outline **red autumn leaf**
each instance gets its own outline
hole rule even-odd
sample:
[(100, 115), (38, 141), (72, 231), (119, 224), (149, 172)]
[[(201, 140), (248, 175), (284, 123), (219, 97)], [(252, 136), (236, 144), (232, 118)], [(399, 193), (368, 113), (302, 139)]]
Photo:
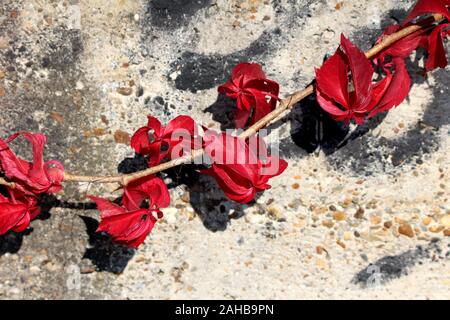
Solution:
[(218, 134), (212, 131), (208, 132), (208, 142), (205, 151), (211, 158), (213, 162), (210, 168), (200, 171), (214, 178), (227, 197), (234, 201), (241, 203), (247, 203), (253, 200), (256, 193), (271, 188), (268, 184), (269, 179), (282, 173), (287, 168), (287, 162), (276, 157), (267, 155), (265, 146), (262, 140), (259, 141), (260, 151), (263, 155), (259, 154), (257, 148), (252, 148), (242, 139), (222, 133)]
[(159, 120), (152, 116), (148, 116), (148, 125), (137, 130), (131, 139), (131, 147), (138, 153), (149, 157), (149, 165), (152, 166), (159, 164), (164, 158), (170, 157), (171, 154), (174, 147), (181, 143), (186, 145), (184, 149), (189, 149), (193, 145), (191, 141), (180, 140), (179, 136), (188, 136), (190, 140), (194, 136), (195, 126), (195, 122), (191, 117), (182, 115), (177, 117), (169, 122), (167, 126), (162, 126)]
[[(412, 51), (420, 47), (426, 49), (428, 53), (428, 58), (426, 64), (426, 70), (430, 71), (439, 67), (441, 68), (445, 68), (447, 64), (447, 59), (443, 41), (446, 36), (450, 35), (449, 23), (436, 26), (430, 30), (431, 29), (425, 29), (411, 34), (388, 47), (377, 55), (374, 59), (374, 63), (378, 65), (383, 64), (387, 57), (396, 58), (407, 58)], [(400, 30), (401, 26), (397, 25), (393, 25), (387, 27), (381, 37), (377, 41), (377, 43), (381, 42), (384, 37)]]
[(444, 24), (436, 27), (434, 29), (428, 37), (427, 40), (428, 40), (427, 44), (428, 58), (426, 64), (426, 69), (429, 71), (435, 69), (439, 67), (444, 68), (447, 66), (448, 62), (446, 55), (446, 51), (444, 47), (444, 37), (450, 35), (450, 24)]
[[(97, 231), (107, 232), (115, 242), (126, 245), (130, 247), (136, 247), (140, 245), (151, 231), (158, 218), (162, 218), (163, 214), (159, 209), (170, 205), (170, 196), (167, 187), (161, 178), (153, 176), (149, 176), (134, 181), (127, 185), (124, 190), (124, 194), (122, 198), (122, 206), (120, 206), (101, 198), (90, 196), (91, 200), (95, 201), (101, 214), (101, 221)], [(148, 200), (148, 208), (142, 207), (144, 200)]]
[(400, 58), (394, 58), (391, 63), (384, 65), (384, 69), (387, 73), (386, 77), (373, 85), (373, 90), (372, 101), (370, 107), (371, 112), (369, 113), (368, 118), (375, 116), (378, 113), (386, 111), (402, 103), (408, 95), (411, 85), (411, 80), (406, 68), (404, 60)]
[(164, 208), (169, 206), (170, 202), (170, 196), (167, 187), (161, 178), (153, 176), (149, 176), (136, 180), (127, 185), (124, 190), (124, 195), (122, 199), (122, 203), (127, 210), (135, 210), (140, 209), (143, 201), (148, 200), (150, 208)]
[[(385, 50), (378, 54), (374, 61), (377, 64), (382, 63), (386, 57), (399, 58), (407, 58), (412, 51), (420, 47), (426, 49), (428, 53), (428, 56), (426, 64), (426, 70), (429, 71), (433, 70), (439, 67), (444, 68), (448, 65), (444, 43), (444, 38), (450, 34), (450, 24), (443, 24), (437, 26), (430, 30), (423, 30), (419, 32), (416, 32), (396, 42)], [(381, 41), (383, 36), (391, 34), (401, 29), (401, 27), (397, 25), (391, 26), (386, 29), (383, 35), (377, 42)]]
[(417, 4), (414, 7), (403, 23), (404, 26), (409, 23), (416, 18), (423, 15), (428, 14), (442, 14), (446, 19), (450, 21), (450, 14), (449, 10), (446, 6), (450, 6), (450, 0), (418, 0)]
[(40, 213), (40, 209), (37, 205), (37, 200), (36, 198), (23, 195), (19, 190), (8, 189), (9, 197), (0, 194), (0, 236), (11, 230), (15, 232), (21, 232), (29, 226), (30, 221), (36, 217)]
[[(371, 105), (372, 110), (368, 116), (369, 118), (380, 112), (382, 112), (400, 104), (407, 96), (411, 85), (411, 81), (405, 65), (404, 59), (408, 57), (412, 51), (420, 47), (427, 49), (428, 53), (428, 59), (426, 65), (426, 70), (430, 70), (440, 67), (444, 68), (447, 64), (445, 49), (443, 45), (443, 37), (447, 24), (434, 27), (432, 30), (423, 30), (412, 34), (396, 42), (380, 53), (372, 61), (386, 73), (386, 77), (374, 85), (374, 92)], [(377, 43), (381, 42), (384, 36), (389, 35), (400, 30), (402, 26), (394, 25), (386, 28), (383, 34), (377, 41)]]
[[(49, 193), (56, 193), (62, 188), (61, 183), (64, 178), (64, 168), (62, 164), (54, 160), (49, 161), (44, 163), (43, 156), (44, 147), (46, 142), (46, 136), (40, 133), (35, 134), (27, 132), (20, 132), (13, 135), (5, 141), (0, 138), (0, 164), (1, 168), (7, 177), (12, 181), (16, 183), (18, 189), (34, 194)], [(17, 157), (9, 147), (8, 144), (21, 135), (31, 143), (33, 152), (33, 161), (29, 162)]]
[(18, 232), (22, 231), (27, 227), (23, 228), (21, 226), (25, 224), (28, 217), (27, 212), (27, 207), (25, 204), (17, 203), (16, 204), (5, 202), (0, 202), (0, 236), (11, 230)]
[[(366, 58), (364, 53), (360, 50), (341, 34), (341, 46), (332, 57), (327, 60), (321, 68), (316, 69), (317, 91), (317, 99), (322, 108), (333, 116), (337, 120), (343, 120), (348, 121), (353, 118), (359, 125), (363, 121), (370, 105), (372, 94), (372, 77), (374, 72), (370, 61)], [(349, 71), (351, 74), (351, 84), (354, 90), (349, 90), (350, 84), (348, 75)]]
[(237, 100), (237, 109), (235, 115), (236, 128), (241, 128), (246, 127), (247, 123), (252, 124), (256, 122), (275, 109), (277, 103), (279, 91), (279, 85), (274, 81), (267, 79), (260, 65), (253, 63), (242, 63), (235, 66), (232, 72), (232, 80), (217, 88), (219, 92)]
[[(427, 43), (427, 36), (426, 34), (427, 30), (421, 30), (421, 31), (413, 33), (395, 42), (379, 53), (377, 55), (373, 60), (376, 65), (382, 65), (387, 58), (387, 57), (396, 58), (406, 58), (415, 50), (419, 47), (426, 47)], [(379, 38), (376, 43), (380, 43), (383, 39), (385, 37), (399, 31), (402, 27), (399, 25), (391, 25), (386, 27), (383, 33)]]
[(98, 209), (101, 213), (101, 221), (97, 230), (99, 232), (105, 232), (109, 234), (114, 242), (125, 245), (131, 248), (136, 248), (143, 243), (148, 234), (150, 233), (158, 219), (152, 214), (156, 213), (158, 217), (163, 215), (158, 209), (143, 209), (129, 210), (99, 197), (89, 196), (92, 201), (96, 202)]
[(441, 14), (447, 19), (447, 23), (436, 26), (431, 32), (427, 32), (424, 43), (422, 40), (420, 46), (424, 48), (428, 51), (428, 59), (426, 65), (426, 70), (429, 71), (438, 68), (445, 68), (448, 63), (445, 50), (443, 43), (444, 37), (450, 35), (450, 30), (448, 30), (450, 26), (450, 0), (419, 0), (403, 23), (403, 25), (409, 24), (413, 20), (418, 17), (427, 14)]

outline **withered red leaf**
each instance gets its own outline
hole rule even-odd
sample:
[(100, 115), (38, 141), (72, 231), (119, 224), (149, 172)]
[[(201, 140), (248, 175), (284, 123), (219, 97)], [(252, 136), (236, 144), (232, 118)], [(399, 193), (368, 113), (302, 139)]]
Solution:
[(274, 81), (267, 79), (260, 65), (255, 63), (240, 63), (233, 68), (232, 73), (232, 79), (223, 85), (219, 86), (218, 91), (237, 101), (237, 108), (235, 114), (235, 122), (237, 128), (243, 128), (248, 124), (252, 124), (256, 122), (272, 111), (276, 107), (279, 91), (279, 85)]
[[(185, 147), (190, 150), (195, 129), (195, 121), (189, 116), (182, 115), (177, 117), (168, 123), (167, 126), (162, 126), (159, 120), (152, 116), (148, 116), (148, 122), (147, 126), (139, 128), (134, 134), (131, 139), (131, 147), (139, 154), (149, 156), (149, 165), (152, 166), (159, 164), (164, 158), (171, 158), (171, 154), (175, 146), (179, 144), (190, 144)], [(189, 141), (181, 138), (184, 137), (189, 138)]]
[(200, 171), (214, 178), (226, 196), (232, 200), (241, 203), (247, 203), (253, 200), (256, 193), (271, 188), (268, 183), (269, 179), (282, 173), (287, 167), (287, 162), (277, 157), (268, 155), (264, 142), (261, 138), (251, 146), (248, 141), (230, 135), (225, 133), (216, 133), (210, 130), (207, 134), (208, 143), (205, 151), (212, 159), (211, 168)]
[[(124, 194), (122, 198), (122, 205), (118, 205), (107, 200), (98, 197), (90, 196), (88, 197), (96, 203), (100, 214), (101, 221), (97, 231), (108, 233), (114, 242), (122, 244), (133, 248), (137, 247), (145, 240), (146, 236), (150, 233), (158, 219), (162, 218), (163, 214), (160, 208), (167, 207), (170, 203), (170, 196), (167, 187), (160, 177), (148, 176), (132, 182), (124, 188)], [(146, 207), (144, 201), (148, 202)]]
[[(5, 141), (0, 138), (0, 167), (7, 177), (17, 185), (17, 188), (24, 192), (28, 192), (32, 194), (55, 193), (62, 189), (61, 183), (64, 178), (64, 167), (60, 162), (53, 160), (44, 163), (43, 156), (44, 148), (46, 141), (46, 136), (40, 133), (20, 132), (11, 136)], [(8, 144), (21, 135), (32, 144), (33, 162), (28, 162), (16, 156), (10, 148)]]

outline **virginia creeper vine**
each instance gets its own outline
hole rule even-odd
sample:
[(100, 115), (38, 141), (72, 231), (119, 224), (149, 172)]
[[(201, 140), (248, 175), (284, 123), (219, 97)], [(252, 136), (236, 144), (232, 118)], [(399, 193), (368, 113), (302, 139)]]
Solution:
[[(0, 235), (9, 231), (20, 232), (27, 228), (31, 220), (40, 214), (40, 195), (60, 192), (63, 182), (118, 183), (124, 191), (119, 204), (94, 196), (88, 197), (97, 204), (101, 220), (98, 231), (108, 233), (115, 242), (131, 247), (139, 246), (163, 214), (160, 209), (170, 206), (170, 195), (163, 181), (157, 174), (168, 169), (193, 162), (197, 158), (205, 156), (210, 162), (198, 171), (211, 176), (230, 199), (240, 203), (250, 203), (257, 193), (270, 188), (269, 181), (272, 177), (280, 175), (288, 165), (286, 161), (268, 154), (267, 148), (258, 131), (280, 117), (309, 95), (316, 93), (317, 103), (337, 121), (361, 123), (378, 113), (387, 111), (401, 104), (409, 93), (411, 82), (404, 60), (417, 48), (424, 48), (428, 54), (425, 71), (448, 65), (443, 40), (450, 35), (450, 0), (419, 0), (403, 24), (388, 26), (373, 47), (364, 53), (342, 34), (339, 49), (316, 70), (315, 83), (282, 99), (278, 98), (279, 84), (267, 78), (260, 65), (253, 63), (240, 63), (233, 69), (231, 80), (218, 88), (219, 92), (236, 100), (235, 122), (237, 128), (248, 128), (238, 136), (203, 128), (203, 132), (198, 134), (199, 125), (189, 116), (181, 115), (164, 125), (155, 118), (149, 115), (147, 125), (138, 129), (131, 139), (131, 148), (147, 159), (148, 168), (131, 174), (108, 176), (80, 176), (65, 172), (63, 165), (55, 160), (44, 162), (43, 152), (47, 137), (41, 133), (19, 132), (4, 140), (0, 139)], [(29, 162), (17, 157), (9, 147), (9, 143), (19, 137), (23, 137), (32, 145), (33, 161)], [(424, 15), (430, 15), (414, 24), (413, 20)]]

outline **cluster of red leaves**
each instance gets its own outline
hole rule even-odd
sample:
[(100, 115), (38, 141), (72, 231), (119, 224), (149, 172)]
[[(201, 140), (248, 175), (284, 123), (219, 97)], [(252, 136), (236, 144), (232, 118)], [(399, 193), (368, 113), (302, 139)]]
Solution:
[[(20, 232), (26, 229), (29, 225), (30, 221), (39, 215), (40, 211), (39, 205), (39, 196), (42, 194), (50, 194), (58, 192), (61, 188), (61, 183), (64, 177), (64, 168), (62, 164), (53, 160), (44, 163), (43, 156), (44, 148), (46, 141), (46, 136), (42, 134), (35, 134), (27, 132), (18, 132), (5, 141), (0, 138), (0, 168), (5, 177), (14, 184), (14, 188), (5, 187), (0, 194), (0, 235), (12, 230), (16, 232)], [(16, 156), (10, 148), (8, 144), (19, 136), (21, 136), (28, 140), (32, 146), (33, 161), (29, 162)]]
[[(161, 177), (148, 176), (132, 182), (125, 187), (120, 205), (98, 197), (90, 196), (89, 198), (95, 202), (100, 212), (101, 221), (97, 230), (99, 232), (105, 232), (109, 234), (114, 242), (133, 248), (138, 247), (152, 230), (156, 222), (164, 216), (160, 209), (170, 205), (170, 197), (168, 189)], [(177, 117), (164, 126), (154, 116), (149, 116), (147, 125), (138, 129), (131, 138), (131, 146), (137, 153), (147, 157), (149, 167), (155, 166), (166, 160), (170, 160), (184, 155), (184, 150), (191, 150), (193, 146), (193, 140), (196, 123), (191, 117), (183, 115)], [(175, 147), (179, 147), (180, 152), (174, 152)]]
[(223, 94), (231, 98), (236, 99), (237, 103), (237, 108), (235, 114), (235, 120), (236, 128), (243, 128), (248, 124), (253, 124), (275, 109), (278, 100), (279, 88), (279, 84), (271, 80), (267, 79), (260, 65), (253, 63), (241, 63), (234, 67), (232, 71), (232, 80), (218, 87), (218, 91)]
[[(173, 160), (192, 151), (196, 145), (204, 149), (206, 154), (212, 162), (211, 167), (199, 171), (213, 177), (229, 199), (242, 203), (247, 203), (253, 200), (256, 193), (270, 188), (268, 182), (271, 177), (281, 174), (288, 165), (285, 161), (268, 155), (266, 146), (261, 138), (259, 145), (263, 152), (258, 152), (249, 146), (249, 140), (245, 140), (223, 133), (219, 133), (203, 128), (204, 132), (201, 136), (197, 137), (198, 126), (193, 119), (184, 115), (174, 119), (164, 126), (156, 118), (149, 116), (147, 125), (138, 129), (131, 139), (131, 146), (137, 153), (146, 157), (149, 166), (155, 166), (166, 160)], [(90, 196), (91, 200), (95, 201), (101, 213), (101, 221), (97, 231), (107, 232), (115, 242), (131, 247), (137, 247), (143, 242), (158, 220), (164, 216), (160, 209), (167, 207), (170, 203), (170, 197), (168, 189), (160, 177), (150, 176), (135, 181), (125, 187), (121, 203), (117, 204), (101, 198)]]
[[(412, 34), (398, 41), (378, 54), (371, 60), (367, 59), (364, 53), (342, 35), (341, 40), (341, 46), (337, 49), (336, 53), (325, 62), (322, 67), (316, 70), (317, 90), (317, 99), (321, 107), (326, 111), (331, 114), (334, 119), (347, 122), (353, 119), (357, 124), (361, 124), (364, 120), (372, 117), (381, 112), (386, 111), (402, 103), (409, 93), (411, 82), (404, 60), (417, 48), (423, 48), (427, 50), (428, 54), (425, 70), (429, 71), (439, 67), (443, 68), (448, 64), (443, 43), (444, 37), (450, 34), (450, 22), (449, 0), (420, 0), (403, 23), (404, 26), (410, 24), (413, 19), (425, 14), (442, 14), (448, 21), (427, 30), (422, 30)], [(400, 30), (403, 26), (397, 25), (387, 27), (377, 42), (381, 42), (384, 37)], [(381, 72), (381, 80), (373, 81), (376, 66)]]
[[(10, 231), (20, 232), (27, 228), (30, 222), (40, 213), (39, 202), (39, 195), (56, 193), (61, 190), (64, 177), (64, 167), (55, 160), (44, 162), (43, 155), (46, 139), (45, 135), (26, 132), (18, 132), (5, 141), (0, 139), (0, 169), (7, 180), (14, 183), (14, 187), (2, 186), (0, 197), (0, 235)], [(266, 146), (261, 138), (258, 142), (259, 149), (251, 148), (248, 141), (223, 133), (206, 130), (201, 138), (200, 145), (212, 161), (211, 167), (200, 171), (212, 176), (230, 199), (242, 203), (247, 203), (253, 200), (256, 193), (270, 188), (268, 182), (271, 177), (281, 174), (288, 165), (285, 161), (268, 155)], [(131, 247), (137, 247), (143, 242), (156, 223), (163, 215), (160, 209), (169, 206), (170, 200), (168, 188), (160, 177), (149, 176), (132, 182), (125, 187), (119, 204), (97, 197), (88, 197), (96, 203), (101, 213), (101, 221), (97, 231), (108, 233), (115, 242)], [(132, 138), (131, 145), (135, 151), (147, 157), (149, 166), (156, 165), (163, 161), (173, 159), (184, 155), (183, 150), (191, 151), (195, 141), (196, 125), (193, 119), (187, 116), (179, 116), (164, 126), (154, 117), (148, 117), (148, 125), (138, 129)], [(20, 136), (28, 140), (32, 146), (33, 158), (32, 162), (28, 162), (16, 156), (8, 144)], [(172, 152), (178, 147), (181, 152)]]
[(255, 137), (257, 140), (254, 146), (249, 145), (249, 140), (242, 139), (225, 133), (218, 133), (211, 130), (205, 133), (205, 153), (213, 160), (210, 168), (200, 171), (214, 178), (224, 193), (232, 200), (241, 203), (247, 203), (253, 200), (256, 193), (270, 188), (268, 182), (270, 178), (280, 175), (287, 167), (287, 162), (276, 157), (268, 155), (267, 148), (263, 140)]

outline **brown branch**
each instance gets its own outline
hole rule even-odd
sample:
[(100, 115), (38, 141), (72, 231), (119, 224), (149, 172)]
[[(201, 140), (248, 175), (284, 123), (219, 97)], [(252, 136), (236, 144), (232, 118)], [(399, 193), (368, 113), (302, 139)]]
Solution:
[(0, 177), (0, 187), (1, 185), (14, 189), (15, 187), (15, 183), (6, 181), (5, 179)]
[[(191, 163), (197, 157), (203, 155), (203, 150), (195, 150), (190, 154), (135, 173), (115, 176), (79, 176), (65, 173), (65, 181), (100, 183), (118, 183), (125, 186), (132, 181), (184, 164)], [(244, 138), (250, 137), (256, 133), (262, 128), (266, 126), (300, 101), (304, 99), (308, 96), (314, 93), (315, 89), (312, 84), (303, 90), (294, 93), (286, 98), (281, 100), (277, 108), (258, 121), (238, 136)], [(383, 38), (382, 41), (373, 47), (364, 54), (370, 59), (397, 41), (416, 32), (422, 31), (428, 28), (433, 24), (443, 19), (442, 15), (436, 14), (428, 18), (422, 20), (415, 24), (405, 27), (397, 32)]]

